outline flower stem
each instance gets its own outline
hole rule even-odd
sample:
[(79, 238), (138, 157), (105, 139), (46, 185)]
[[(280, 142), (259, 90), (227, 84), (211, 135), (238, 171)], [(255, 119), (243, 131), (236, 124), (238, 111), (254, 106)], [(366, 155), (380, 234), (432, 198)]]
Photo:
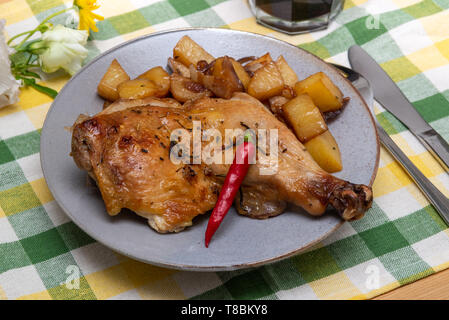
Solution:
[(27, 68), (30, 67), (37, 67), (41, 66), (37, 63), (28, 64), (30, 63), (24, 65), (22, 66)]
[(47, 22), (51, 19), (61, 14), (73, 9), (73, 7), (68, 7), (53, 14), (48, 17), (41, 22), (38, 27), (43, 24), (45, 24)]
[(14, 36), (8, 40), (7, 45), (10, 45), (11, 42), (17, 38), (18, 38), (29, 33), (33, 32), (35, 30), (31, 30), (29, 31), (28, 31), (18, 34)]
[(35, 29), (15, 36), (8, 41), (8, 45), (9, 44), (11, 40), (20, 36), (24, 35), (28, 33), (28, 35), (17, 45), (13, 47), (18, 48), (19, 48), (32, 36), (38, 31), (42, 25), (46, 23), (53, 18), (61, 14), (73, 9), (73, 7), (70, 7), (56, 12), (49, 16), (40, 23)]

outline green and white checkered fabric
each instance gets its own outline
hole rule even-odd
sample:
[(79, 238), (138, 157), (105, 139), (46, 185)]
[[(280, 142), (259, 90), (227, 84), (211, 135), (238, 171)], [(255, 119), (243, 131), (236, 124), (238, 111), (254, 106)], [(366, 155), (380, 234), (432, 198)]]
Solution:
[[(375, 196), (373, 207), (362, 220), (344, 225), (327, 239), (304, 254), (263, 267), (233, 272), (207, 273), (183, 272), (155, 267), (129, 259), (106, 248), (89, 237), (68, 219), (54, 200), (43, 178), (39, 160), (40, 129), (51, 102), (45, 95), (23, 88), (19, 103), (0, 110), (0, 299), (162, 299), (362, 299), (369, 298), (449, 267), (449, 230), (417, 188), (388, 153), (382, 150), (379, 173), (373, 187)], [(103, 0), (98, 12), (107, 18), (98, 23), (99, 32), (91, 35), (89, 59), (122, 42), (147, 33), (174, 28), (195, 26), (220, 27), (256, 32), (285, 40), (332, 62), (348, 65), (346, 51), (353, 44), (360, 44), (384, 67), (423, 116), (442, 136), (449, 139), (449, 0), (347, 0), (343, 11), (327, 30), (298, 36), (286, 36), (256, 24), (246, 2), (242, 0), (166, 0)], [(449, 196), (449, 176), (401, 123), (377, 105), (378, 120), (396, 142), (441, 191)], [(59, 0), (0, 0), (0, 17), (7, 20), (7, 37), (29, 29), (47, 16), (72, 2)], [(45, 82), (58, 90), (69, 78), (57, 73)]]

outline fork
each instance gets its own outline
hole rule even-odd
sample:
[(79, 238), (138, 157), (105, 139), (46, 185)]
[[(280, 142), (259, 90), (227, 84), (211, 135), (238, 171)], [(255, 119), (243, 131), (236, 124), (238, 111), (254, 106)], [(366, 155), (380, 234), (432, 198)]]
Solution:
[(372, 105), (374, 100), (373, 92), (369, 83), (362, 75), (349, 68), (335, 64), (330, 64), (335, 67), (345, 76), (362, 95), (369, 107), (369, 109), (375, 121), (379, 138), (382, 143), (389, 151), (397, 161), (401, 164), (404, 169), (414, 181), (430, 202), (434, 207), (444, 221), (449, 225), (449, 199), (436, 188), (400, 149), (377, 121), (376, 117), (372, 109)]

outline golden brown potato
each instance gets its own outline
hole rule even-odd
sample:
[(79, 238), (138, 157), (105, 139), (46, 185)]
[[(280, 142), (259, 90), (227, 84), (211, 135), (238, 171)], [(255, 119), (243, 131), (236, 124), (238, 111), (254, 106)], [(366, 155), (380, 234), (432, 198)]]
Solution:
[(263, 67), (257, 70), (251, 80), (248, 86), (248, 94), (260, 100), (265, 100), (277, 95), (280, 95), (284, 87), (282, 76), (276, 66), (273, 62), (269, 62)]
[(291, 67), (288, 64), (282, 55), (281, 55), (275, 62), (283, 78), (285, 85), (286, 85), (293, 88), (298, 81), (298, 77)]
[(343, 167), (341, 157), (340, 151), (337, 143), (335, 139), (328, 129), (327, 131), (312, 139), (304, 144), (308, 151), (321, 168), (330, 173), (341, 171)]
[(194, 100), (204, 96), (212, 96), (212, 92), (199, 83), (197, 83), (187, 78), (185, 78), (175, 73), (170, 75), (170, 90), (174, 98), (180, 102), (185, 102), (190, 100)]
[(218, 97), (227, 99), (231, 98), (233, 93), (239, 91), (243, 91), (244, 87), (235, 70), (232, 62), (232, 58), (226, 57), (221, 57), (213, 61), (209, 66), (205, 61), (206, 67), (204, 71), (200, 68), (196, 67), (192, 64), (189, 66), (190, 78), (193, 81), (201, 84), (214, 93)]
[(180, 62), (173, 59), (174, 58), (169, 58), (168, 60), (168, 64), (171, 69), (174, 73), (177, 73), (182, 76), (186, 78), (190, 78), (190, 75), (189, 68)]
[(174, 60), (178, 61), (187, 66), (191, 64), (196, 65), (199, 61), (204, 60), (210, 63), (214, 60), (214, 57), (211, 55), (189, 37), (187, 36), (183, 36), (176, 45), (173, 50), (173, 54)]
[(213, 67), (212, 75), (214, 79), (210, 86), (204, 81), (205, 86), (209, 89), (216, 95), (221, 98), (227, 99), (231, 98), (234, 92), (243, 91), (244, 89), (243, 85), (235, 71), (232, 61), (229, 57), (225, 56), (217, 59), (214, 64)]
[(340, 109), (343, 105), (343, 94), (335, 84), (331, 81), (327, 75), (322, 72), (319, 72), (303, 80), (296, 83), (294, 88), (297, 95), (304, 93), (307, 93), (312, 99), (317, 107), (323, 112), (334, 111)]
[(152, 96), (158, 97), (162, 96), (160, 87), (152, 81), (148, 79), (135, 79), (133, 80), (129, 80), (122, 83), (117, 88), (119, 95), (120, 99), (139, 99)]
[(321, 112), (314, 104), (311, 98), (306, 94), (302, 94), (291, 100), (282, 107), (284, 116), (294, 131), (299, 140), (304, 143), (321, 134), (327, 130), (327, 126)]
[(97, 90), (98, 94), (105, 99), (109, 101), (114, 101), (118, 99), (119, 95), (117, 89), (118, 85), (130, 79), (128, 75), (117, 60), (114, 59), (106, 72), (98, 85)]
[(249, 83), (251, 79), (249, 75), (241, 64), (234, 59), (232, 58), (230, 58), (235, 72), (246, 90), (248, 87)]
[(152, 81), (157, 85), (160, 87), (160, 92), (158, 92), (158, 96), (161, 97), (165, 96), (168, 94), (170, 86), (170, 77), (168, 73), (160, 66), (158, 66), (153, 68), (138, 76), (138, 79), (147, 79)]

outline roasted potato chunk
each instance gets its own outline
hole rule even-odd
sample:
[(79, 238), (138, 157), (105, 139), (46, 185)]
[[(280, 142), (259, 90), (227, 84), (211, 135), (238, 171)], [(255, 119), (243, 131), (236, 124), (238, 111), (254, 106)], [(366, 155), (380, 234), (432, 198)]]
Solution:
[(245, 90), (248, 88), (249, 83), (251, 79), (249, 75), (241, 64), (234, 59), (232, 58), (230, 58), (231, 61), (235, 72), (240, 80)]
[(117, 88), (119, 95), (120, 99), (139, 99), (152, 96), (159, 97), (163, 96), (160, 87), (152, 81), (148, 79), (135, 79), (133, 80), (129, 80), (122, 83)]
[(340, 151), (337, 143), (335, 139), (329, 130), (328, 130), (321, 134), (322, 135), (317, 136), (304, 144), (308, 151), (320, 167), (326, 171), (330, 173), (341, 171), (343, 167), (341, 157)]
[(299, 95), (303, 93), (307, 93), (312, 99), (317, 107), (323, 112), (334, 111), (340, 109), (343, 105), (343, 95), (339, 88), (331, 81), (327, 75), (322, 72), (319, 72), (303, 80), (296, 83), (294, 88), (297, 95)]
[(109, 101), (114, 101), (119, 98), (119, 94), (117, 90), (118, 85), (130, 79), (130, 78), (126, 72), (122, 67), (118, 61), (114, 59), (106, 72), (98, 85), (97, 90), (98, 94), (105, 99)]
[(281, 74), (284, 81), (284, 84), (292, 88), (293, 88), (298, 81), (298, 76), (288, 64), (282, 55), (276, 60), (276, 62), (275, 63), (279, 70)]
[(187, 66), (191, 64), (196, 65), (199, 61), (204, 60), (210, 63), (214, 60), (214, 57), (205, 50), (188, 36), (183, 36), (176, 45), (173, 50), (173, 54), (174, 60), (178, 61)]
[(282, 76), (276, 66), (273, 62), (269, 62), (263, 67), (257, 70), (251, 80), (248, 86), (248, 94), (260, 100), (265, 100), (277, 95), (280, 95), (284, 87), (284, 84)]
[(304, 143), (321, 134), (328, 129), (320, 110), (315, 106), (311, 98), (306, 94), (302, 94), (291, 100), (282, 106), (284, 116), (294, 131), (299, 140)]
[(216, 95), (221, 98), (227, 99), (231, 98), (233, 93), (239, 91), (243, 91), (244, 89), (243, 85), (235, 71), (232, 61), (229, 57), (225, 56), (215, 60), (213, 68), (212, 75), (214, 79), (210, 86), (206, 83), (204, 83), (206, 87), (212, 91)]
[(227, 99), (231, 98), (233, 93), (239, 91), (243, 91), (244, 87), (235, 70), (232, 62), (232, 58), (225, 56), (214, 60), (212, 64), (208, 65), (204, 60), (205, 65), (206, 63), (204, 70), (193, 65), (190, 65), (189, 69), (190, 75), (190, 79), (193, 81), (201, 84), (211, 91), (218, 97)]
[(191, 100), (195, 100), (201, 97), (206, 96), (212, 96), (212, 92), (205, 87), (201, 84), (193, 81), (187, 78), (185, 78), (175, 73), (170, 75), (170, 90), (172, 94), (175, 99), (181, 102), (185, 102)]
[(170, 77), (168, 73), (160, 66), (152, 68), (139, 76), (138, 75), (138, 79), (147, 79), (152, 81), (157, 85), (160, 87), (160, 92), (158, 92), (158, 96), (162, 97), (167, 95), (169, 91), (170, 85)]
[(182, 76), (186, 78), (190, 78), (190, 75), (189, 68), (180, 62), (173, 59), (174, 58), (169, 58), (168, 60), (168, 64), (171, 70), (175, 73), (177, 73)]

